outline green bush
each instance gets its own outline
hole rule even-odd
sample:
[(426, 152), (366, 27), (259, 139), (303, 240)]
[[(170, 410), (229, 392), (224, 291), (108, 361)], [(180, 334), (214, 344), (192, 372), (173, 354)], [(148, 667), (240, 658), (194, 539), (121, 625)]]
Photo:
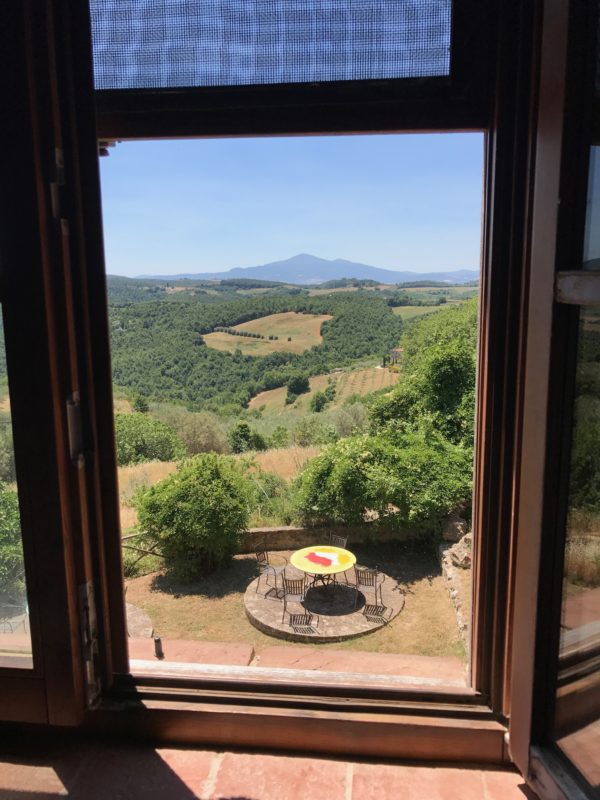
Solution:
[(176, 460), (184, 457), (185, 451), (182, 443), (171, 428), (145, 413), (136, 412), (129, 414), (115, 414), (115, 421), (117, 463), (121, 466), (153, 460), (166, 461)]
[(326, 422), (306, 416), (300, 419), (293, 432), (293, 439), (295, 444), (302, 447), (327, 444), (337, 441), (337, 433), (335, 428)]
[(316, 391), (313, 395), (310, 402), (310, 409), (312, 412), (319, 413), (324, 409), (328, 402), (327, 398), (324, 392), (320, 391)]
[(456, 307), (451, 307), (413, 322), (405, 331), (402, 340), (404, 351), (401, 382), (395, 389), (375, 399), (370, 408), (374, 432), (378, 432), (389, 423), (407, 428), (418, 426), (423, 418), (430, 418), (437, 429), (451, 442), (469, 447), (473, 446), (474, 424), (477, 321), (477, 304), (475, 298)]
[(202, 454), (183, 462), (177, 471), (139, 495), (135, 503), (138, 514), (139, 526), (147, 543), (158, 546), (167, 566), (178, 577), (185, 580), (194, 579), (203, 572), (218, 568), (228, 561), (236, 551), (242, 534), (247, 528), (250, 508), (255, 500), (254, 490), (243, 470), (234, 458), (215, 454)]
[(228, 432), (228, 439), (232, 452), (237, 454), (252, 451), (263, 451), (267, 449), (267, 443), (264, 437), (250, 426), (245, 420), (238, 420), (232, 429)]
[(142, 395), (136, 395), (133, 402), (133, 410), (137, 412), (143, 413), (147, 413), (149, 410), (149, 405), (147, 399)]
[(289, 447), (290, 435), (288, 429), (281, 425), (276, 426), (268, 440), (269, 448), (276, 449)]
[(180, 406), (161, 404), (155, 407), (154, 414), (162, 421), (174, 430), (186, 449), (187, 455), (192, 456), (204, 452), (229, 453), (229, 445), (224, 426), (218, 415), (208, 411), (192, 412)]
[(600, 423), (596, 421), (578, 420), (574, 430), (574, 435), (571, 458), (570, 485), (570, 491), (569, 502), (572, 507), (579, 509), (600, 511)]
[(381, 525), (419, 530), (435, 530), (452, 510), (468, 501), (471, 493), (472, 467), (470, 452), (449, 442), (433, 429), (404, 433), (397, 432), (391, 437), (364, 435), (341, 440), (328, 448), (307, 465), (296, 481), (298, 510), (304, 522), (311, 525), (332, 524), (352, 526), (364, 524), (368, 514), (375, 517)]
[(286, 481), (276, 474), (264, 471), (254, 461), (248, 461), (244, 464), (247, 469), (246, 474), (253, 490), (253, 496), (251, 500), (251, 525), (255, 527), (278, 525), (284, 524), (288, 525), (295, 521), (296, 510), (293, 500), (293, 489)]
[(5, 484), (0, 482), (0, 598), (7, 602), (18, 603), (24, 598), (25, 589), (23, 556), (19, 507), (16, 492), (10, 491)]
[(13, 483), (16, 479), (12, 429), (10, 414), (6, 414), (0, 411), (0, 480), (9, 483)]
[(305, 375), (295, 374), (290, 377), (287, 382), (287, 394), (286, 403), (290, 404), (294, 402), (298, 395), (308, 392), (310, 390), (309, 379)]

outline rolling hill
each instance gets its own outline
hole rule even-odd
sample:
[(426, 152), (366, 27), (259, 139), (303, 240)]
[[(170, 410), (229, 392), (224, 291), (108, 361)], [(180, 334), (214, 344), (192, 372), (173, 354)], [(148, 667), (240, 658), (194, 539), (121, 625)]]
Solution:
[(139, 275), (140, 280), (150, 278), (167, 280), (203, 280), (256, 279), (306, 285), (323, 283), (327, 281), (345, 278), (367, 279), (389, 284), (420, 280), (437, 281), (456, 283), (464, 283), (479, 279), (479, 271), (466, 269), (443, 272), (420, 273), (412, 271), (394, 271), (343, 259), (330, 260), (304, 253), (284, 260), (257, 266), (234, 268), (225, 272), (185, 273), (155, 276)]

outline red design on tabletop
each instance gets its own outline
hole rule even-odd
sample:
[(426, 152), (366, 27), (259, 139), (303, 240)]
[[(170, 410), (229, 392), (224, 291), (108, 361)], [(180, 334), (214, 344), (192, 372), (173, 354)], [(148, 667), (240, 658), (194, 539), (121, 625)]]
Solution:
[(314, 552), (310, 552), (305, 558), (313, 563), (328, 567), (332, 565), (333, 559), (323, 557)]

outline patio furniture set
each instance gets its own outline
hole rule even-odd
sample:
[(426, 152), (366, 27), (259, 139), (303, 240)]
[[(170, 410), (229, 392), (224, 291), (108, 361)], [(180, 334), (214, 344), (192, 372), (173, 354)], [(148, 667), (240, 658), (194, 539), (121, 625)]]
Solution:
[[(328, 544), (305, 547), (293, 553), (283, 567), (270, 564), (268, 551), (264, 547), (255, 551), (259, 572), (255, 591), (259, 592), (260, 582), (263, 577), (271, 595), (282, 601), (282, 624), (287, 613), (292, 625), (297, 616), (287, 610), (290, 603), (300, 604), (303, 608), (309, 591), (318, 588), (322, 588), (321, 596), (334, 592), (338, 584), (337, 575), (343, 575), (346, 588), (354, 590), (353, 608), (348, 609), (350, 613), (357, 610), (359, 600), (365, 592), (372, 593), (374, 605), (369, 608), (383, 606), (382, 585), (386, 577), (380, 570), (357, 566), (355, 554), (346, 549), (348, 538), (331, 535)], [(354, 574), (354, 581), (348, 581), (348, 573), (352, 569)], [(292, 575), (287, 571), (290, 565), (296, 569)], [(273, 578), (274, 586), (269, 583), (269, 578)]]

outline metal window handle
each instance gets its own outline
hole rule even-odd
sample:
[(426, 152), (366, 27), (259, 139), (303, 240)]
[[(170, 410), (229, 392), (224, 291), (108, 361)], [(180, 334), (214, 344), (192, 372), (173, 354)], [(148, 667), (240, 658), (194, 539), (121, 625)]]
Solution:
[(79, 393), (75, 392), (67, 400), (66, 404), (69, 447), (70, 456), (72, 463), (78, 467), (83, 467), (85, 460), (83, 445), (83, 432), (82, 417)]

